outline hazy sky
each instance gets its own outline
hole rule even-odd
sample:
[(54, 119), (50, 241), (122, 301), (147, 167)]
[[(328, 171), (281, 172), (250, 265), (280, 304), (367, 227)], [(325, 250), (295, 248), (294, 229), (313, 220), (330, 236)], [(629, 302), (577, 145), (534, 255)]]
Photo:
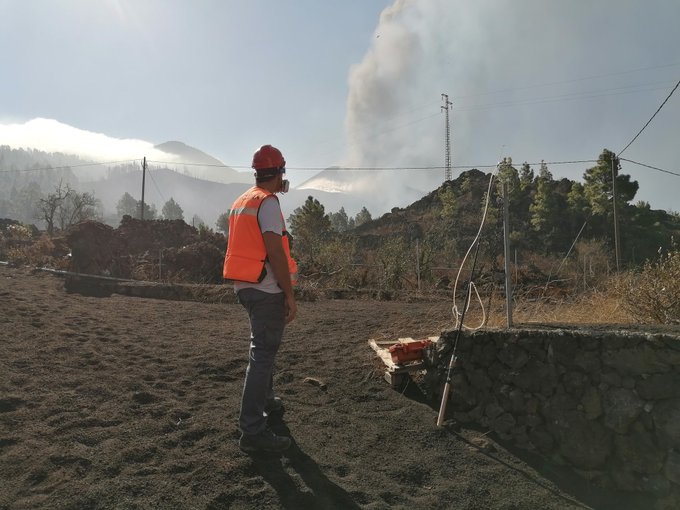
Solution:
[[(680, 0), (288, 0), (0, 0), (0, 144), (30, 137), (24, 124), (36, 118), (52, 119), (78, 129), (129, 141), (126, 151), (149, 157), (151, 145), (177, 139), (206, 152), (234, 167), (248, 167), (253, 150), (265, 142), (282, 148), (290, 167), (322, 168), (340, 164), (363, 167), (442, 166), (444, 159), (444, 116), (440, 109), (442, 92), (454, 103), (451, 118), (453, 166), (492, 165), (505, 155), (517, 163), (595, 159), (605, 147), (618, 153), (644, 125), (680, 78)], [(680, 174), (680, 94), (678, 90), (623, 157)], [(641, 183), (637, 199), (648, 200), (655, 207), (680, 211), (680, 177), (624, 162), (623, 170)], [(580, 179), (587, 164), (549, 166), (555, 176)], [(437, 184), (444, 172), (423, 170), (423, 179)], [(311, 171), (292, 172), (293, 184), (313, 175)], [(93, 148), (92, 136), (81, 143)]]

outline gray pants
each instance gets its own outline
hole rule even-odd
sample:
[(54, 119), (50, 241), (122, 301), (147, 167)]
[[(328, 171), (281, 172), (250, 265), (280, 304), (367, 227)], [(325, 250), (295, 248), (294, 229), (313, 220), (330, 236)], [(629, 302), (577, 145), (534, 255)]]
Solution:
[(266, 425), (265, 403), (274, 398), (273, 385), (273, 368), (276, 354), (278, 350), (282, 339), (285, 323), (285, 299), (283, 293), (271, 294), (250, 288), (240, 289), (237, 295), (240, 302), (248, 312), (251, 330), (251, 339), (249, 353), (249, 363), (246, 370), (239, 421), (240, 430), (245, 434), (256, 434), (262, 431)]

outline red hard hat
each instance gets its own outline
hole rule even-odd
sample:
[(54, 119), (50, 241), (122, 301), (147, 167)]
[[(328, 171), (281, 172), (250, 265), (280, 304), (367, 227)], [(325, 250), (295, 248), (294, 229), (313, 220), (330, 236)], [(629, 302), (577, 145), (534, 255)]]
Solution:
[(285, 160), (281, 152), (276, 148), (270, 145), (263, 145), (254, 153), (252, 163), (252, 168), (256, 170), (277, 169), (285, 167)]

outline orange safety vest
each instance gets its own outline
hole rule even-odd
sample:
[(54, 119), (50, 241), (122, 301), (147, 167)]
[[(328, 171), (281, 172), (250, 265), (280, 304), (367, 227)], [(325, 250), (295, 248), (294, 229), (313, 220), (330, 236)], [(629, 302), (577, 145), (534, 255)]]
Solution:
[[(265, 266), (267, 254), (258, 219), (259, 208), (266, 197), (273, 196), (278, 200), (276, 195), (254, 185), (237, 199), (232, 206), (229, 217), (229, 229), (227, 249), (223, 269), (223, 278), (230, 280), (258, 283), (264, 279), (266, 273)], [(290, 246), (289, 235), (286, 229), (282, 214), (284, 225), (282, 237), (283, 246), (288, 262), (288, 266), (292, 282), (296, 284), (297, 270), (297, 264), (290, 254)]]

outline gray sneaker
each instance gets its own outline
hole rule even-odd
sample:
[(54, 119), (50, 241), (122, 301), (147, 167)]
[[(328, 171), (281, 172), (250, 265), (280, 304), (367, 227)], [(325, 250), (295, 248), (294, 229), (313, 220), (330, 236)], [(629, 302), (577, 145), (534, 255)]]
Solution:
[(262, 432), (254, 435), (250, 435), (242, 434), (239, 442), (239, 446), (242, 451), (246, 453), (265, 452), (282, 452), (288, 449), (291, 445), (291, 441), (289, 437), (279, 436), (273, 433), (269, 428), (265, 428)]

